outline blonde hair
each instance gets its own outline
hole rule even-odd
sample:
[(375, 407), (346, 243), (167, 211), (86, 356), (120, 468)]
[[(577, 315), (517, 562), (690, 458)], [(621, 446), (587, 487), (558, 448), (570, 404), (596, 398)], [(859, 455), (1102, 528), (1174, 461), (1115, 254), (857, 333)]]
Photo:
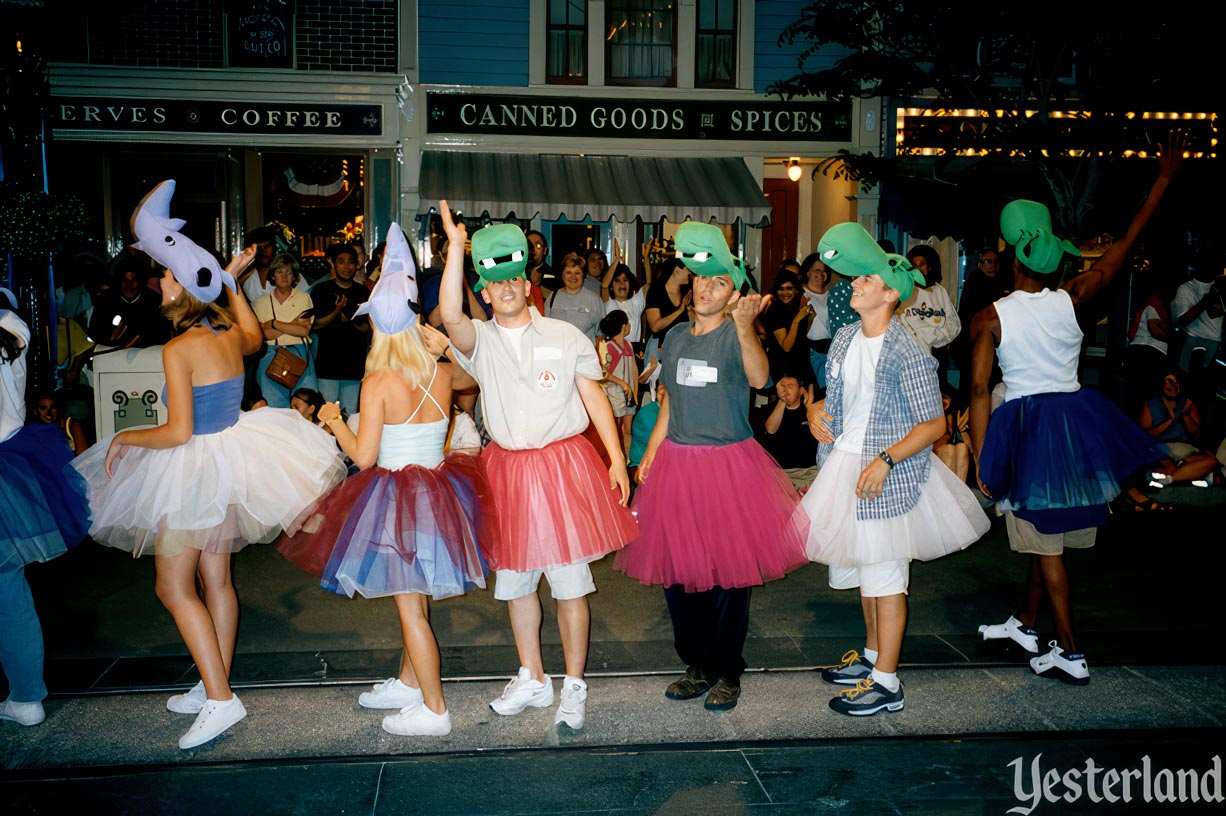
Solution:
[(216, 302), (204, 303), (184, 288), (174, 302), (161, 306), (161, 313), (171, 324), (173, 333), (177, 335), (206, 320), (215, 331), (224, 331), (234, 325), (234, 319), (227, 308)]
[(365, 374), (369, 375), (384, 369), (390, 369), (402, 374), (413, 388), (422, 387), (427, 381), (432, 368), (433, 359), (424, 346), (417, 328), (415, 324), (393, 335), (386, 334), (373, 327), (371, 347), (366, 358)]

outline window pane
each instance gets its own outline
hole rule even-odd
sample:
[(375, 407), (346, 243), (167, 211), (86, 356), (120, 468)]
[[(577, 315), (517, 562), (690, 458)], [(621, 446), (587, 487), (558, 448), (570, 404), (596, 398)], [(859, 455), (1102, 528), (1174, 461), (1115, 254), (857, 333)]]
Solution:
[(584, 0), (548, 0), (548, 23), (546, 27), (546, 74), (548, 80), (563, 81), (582, 80), (586, 74), (586, 4)]
[(674, 8), (671, 0), (611, 0), (609, 7), (608, 55), (611, 79), (636, 80), (659, 84), (673, 81)]
[(734, 0), (719, 0), (718, 4), (718, 28), (725, 31), (735, 31), (735, 20), (734, 22), (736, 4)]
[(696, 82), (698, 86), (729, 85), (735, 84), (737, 49), (737, 0), (698, 0), (698, 27), (696, 39)]

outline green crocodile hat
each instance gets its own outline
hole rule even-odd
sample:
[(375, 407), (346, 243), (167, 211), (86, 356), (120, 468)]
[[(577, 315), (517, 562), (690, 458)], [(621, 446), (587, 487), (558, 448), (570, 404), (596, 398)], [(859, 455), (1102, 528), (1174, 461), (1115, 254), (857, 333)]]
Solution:
[(926, 282), (923, 275), (906, 257), (893, 253), (886, 253), (886, 270), (878, 273), (886, 285), (898, 292), (900, 301), (906, 301), (911, 295), (916, 284), (922, 287)]
[(732, 255), (722, 230), (713, 224), (690, 221), (680, 225), (674, 236), (676, 255), (688, 269), (700, 276), (709, 277), (728, 275), (738, 290), (748, 280), (742, 260)]
[(846, 277), (850, 277), (881, 273), (886, 266), (886, 254), (868, 232), (857, 222), (844, 222), (830, 227), (819, 240), (818, 251), (821, 260), (838, 273)]
[(1080, 250), (1069, 241), (1060, 239), (1054, 235), (1049, 209), (1044, 205), (1030, 200), (1018, 199), (1006, 205), (1002, 211), (1000, 223), (1002, 236), (1007, 244), (1015, 247), (1017, 257), (1028, 269), (1040, 274), (1049, 274), (1058, 269), (1065, 253), (1080, 256)]
[(473, 290), (478, 291), (484, 288), (487, 282), (507, 280), (524, 275), (528, 256), (528, 242), (524, 233), (516, 224), (499, 224), (485, 227), (477, 231), (471, 238), (471, 253), (479, 279)]

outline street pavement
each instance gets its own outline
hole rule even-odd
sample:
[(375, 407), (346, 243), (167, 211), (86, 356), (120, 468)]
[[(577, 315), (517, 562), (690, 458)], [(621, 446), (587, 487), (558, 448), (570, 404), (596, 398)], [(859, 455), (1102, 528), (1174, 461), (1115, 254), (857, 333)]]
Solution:
[[(214, 743), (184, 753), (175, 742), (191, 721), (164, 709), (165, 694), (194, 684), (196, 675), (168, 616), (153, 597), (151, 559), (135, 560), (91, 544), (29, 572), (48, 639), (48, 720), (34, 729), (0, 721), (0, 813), (60, 813), (87, 805), (92, 813), (195, 813), (224, 807), (236, 813), (997, 813), (1034, 804), (1034, 813), (1197, 811), (1211, 802), (1096, 802), (1080, 797), (1024, 802), (1033, 757), (1064, 775), (1093, 759), (1102, 767), (1133, 768), (1208, 769), (1223, 747), (1226, 671), (1216, 636), (1222, 511), (1208, 505), (1167, 514), (1113, 516), (1093, 550), (1068, 554), (1078, 635), (1091, 664), (1092, 683), (1083, 689), (1033, 676), (1020, 649), (975, 635), (978, 623), (1003, 621), (1019, 597), (1026, 561), (1007, 551), (1002, 523), (965, 552), (913, 568), (909, 626), (900, 673), (907, 698), (903, 712), (861, 719), (837, 716), (825, 705), (835, 692), (813, 670), (864, 644), (857, 597), (827, 589), (824, 568), (812, 565), (754, 592), (743, 701), (730, 713), (707, 712), (700, 701), (666, 701), (662, 690), (679, 669), (661, 594), (597, 564), (588, 726), (580, 733), (553, 726), (553, 708), (502, 718), (487, 708), (517, 664), (504, 607), (485, 592), (433, 604), (454, 731), (441, 739), (396, 738), (379, 730), (381, 714), (358, 708), (355, 697), (366, 685), (395, 673), (399, 635), (391, 602), (329, 597), (267, 546), (251, 547), (235, 558), (235, 581), (244, 608), (233, 682), (251, 714)], [(561, 658), (551, 601), (545, 599), (546, 670), (560, 673)], [(1190, 560), (1206, 568), (1169, 573), (1170, 565)]]

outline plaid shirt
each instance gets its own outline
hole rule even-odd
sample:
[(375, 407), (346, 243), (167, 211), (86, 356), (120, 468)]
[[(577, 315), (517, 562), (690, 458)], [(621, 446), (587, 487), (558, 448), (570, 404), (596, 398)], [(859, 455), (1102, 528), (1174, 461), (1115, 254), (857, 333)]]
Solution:
[[(894, 316), (888, 325), (877, 367), (873, 398), (861, 459), (862, 467), (867, 467), (881, 452), (902, 439), (919, 423), (943, 416), (935, 359), (923, 351)], [(909, 512), (918, 500), (921, 488), (930, 475), (930, 446), (910, 457), (897, 462), (884, 483), (882, 495), (871, 501), (856, 498), (856, 520), (893, 518)], [(832, 343), (826, 364), (828, 388), (824, 409), (832, 416), (831, 429), (836, 439), (842, 433), (844, 381), (843, 364), (852, 340), (860, 330), (860, 323), (856, 322), (839, 330)], [(834, 446), (821, 443), (818, 453), (818, 463), (823, 465)]]

